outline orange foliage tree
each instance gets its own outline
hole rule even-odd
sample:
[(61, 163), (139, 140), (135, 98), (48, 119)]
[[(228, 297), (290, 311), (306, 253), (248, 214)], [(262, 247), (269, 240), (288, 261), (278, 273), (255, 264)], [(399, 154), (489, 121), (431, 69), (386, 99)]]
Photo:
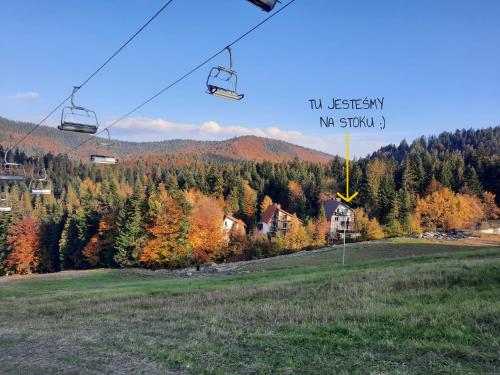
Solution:
[(309, 221), (307, 225), (307, 229), (308, 235), (310, 239), (310, 245), (314, 247), (321, 247), (326, 245), (328, 233), (329, 233), (329, 224), (325, 216), (321, 216)]
[(497, 206), (495, 198), (496, 198), (495, 194), (488, 192), (484, 192), (482, 196), (482, 201), (484, 205), (485, 214), (485, 218), (488, 220), (494, 220), (499, 218), (500, 216), (500, 208)]
[(111, 251), (114, 239), (112, 231), (115, 217), (103, 216), (99, 220), (98, 229), (97, 233), (91, 237), (89, 241), (83, 249), (82, 254), (88, 263), (92, 266), (98, 265), (105, 260), (106, 253)]
[(29, 274), (36, 270), (39, 264), (39, 258), (41, 246), (41, 242), (40, 238), (41, 232), (41, 223), (39, 219), (34, 217), (25, 217), (19, 219), (15, 222), (7, 239), (7, 244), (10, 251), (9, 255), (6, 260), (6, 265), (14, 270), (17, 274)]
[(189, 240), (191, 243), (198, 262), (202, 263), (213, 260), (222, 252), (224, 251), (228, 244), (223, 231), (223, 220), (224, 214), (223, 207), (223, 203), (215, 198), (201, 195), (198, 195), (194, 201), (193, 207), (189, 221), (191, 225), (189, 233)]
[(461, 228), (467, 228), (480, 221), (484, 218), (484, 207), (480, 201), (476, 196), (461, 194), (456, 195), (447, 188), (443, 188), (435, 191), (423, 198), (418, 199), (416, 203), (415, 215), (419, 218), (422, 224), (426, 230), (441, 230), (448, 231)]

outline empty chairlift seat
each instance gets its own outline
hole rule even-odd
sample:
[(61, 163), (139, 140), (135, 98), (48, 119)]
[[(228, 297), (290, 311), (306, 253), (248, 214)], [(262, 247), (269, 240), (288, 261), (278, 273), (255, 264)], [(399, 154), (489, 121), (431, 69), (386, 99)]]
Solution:
[(34, 176), (31, 180), (29, 186), (29, 190), (32, 195), (49, 195), (51, 194), (51, 190), (49, 186), (49, 180), (48, 182), (47, 172), (45, 168), (43, 168), (43, 174), (39, 176)]
[(118, 159), (117, 158), (113, 156), (99, 155), (91, 155), (90, 160), (91, 158), (92, 163), (97, 164), (104, 164), (113, 165), (118, 163)]
[(91, 110), (74, 104), (74, 94), (78, 91), (79, 87), (74, 87), (71, 97), (71, 106), (64, 107), (61, 114), (61, 121), (58, 130), (67, 131), (90, 134), (95, 134), (99, 127), (97, 116), (95, 112)]
[(9, 196), (7, 192), (3, 192), (1, 193), (0, 194), (0, 213), (12, 212), (12, 207), (11, 202), (9, 198)]
[[(26, 176), (24, 166), (20, 164), (11, 162), (4, 161), (3, 165), (0, 168), (0, 181), (20, 181), (24, 180)], [(7, 154), (4, 156), (7, 157)]]
[(229, 68), (220, 66), (212, 68), (207, 79), (207, 93), (212, 95), (231, 100), (239, 100), (243, 99), (244, 95), (237, 92), (238, 78), (237, 73), (232, 68), (232, 53), (230, 47), (226, 47), (229, 53), (229, 58), (230, 64)]
[[(90, 157), (91, 162), (95, 164), (100, 164), (113, 165), (118, 163), (118, 159), (115, 156), (111, 155), (96, 154), (92, 154)], [(103, 130), (107, 133), (107, 140), (101, 142), (97, 142), (98, 146), (104, 147), (110, 150), (113, 143), (111, 142), (110, 133), (108, 129), (107, 128)]]

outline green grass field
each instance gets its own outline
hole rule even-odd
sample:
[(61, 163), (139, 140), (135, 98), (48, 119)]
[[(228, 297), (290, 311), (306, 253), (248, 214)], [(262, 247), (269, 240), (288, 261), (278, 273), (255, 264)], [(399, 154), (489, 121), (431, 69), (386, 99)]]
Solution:
[(183, 279), (154, 275), (148, 276), (120, 270), (102, 270), (64, 273), (21, 279), (0, 278), (0, 374), (384, 374), (500, 374), (500, 248), (401, 240), (368, 244), (352, 245), (348, 251), (348, 266), (339, 265), (339, 250), (335, 250), (250, 264), (245, 269), (252, 272), (233, 276)]

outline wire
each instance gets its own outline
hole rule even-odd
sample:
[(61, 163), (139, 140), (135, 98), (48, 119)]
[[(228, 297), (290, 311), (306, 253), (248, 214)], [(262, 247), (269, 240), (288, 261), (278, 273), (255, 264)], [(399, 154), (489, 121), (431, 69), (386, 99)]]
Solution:
[[(112, 60), (134, 39), (156, 18), (175, 0), (168, 0), (153, 16), (149, 18), (147, 22), (143, 25), (117, 50), (101, 65), (81, 84), (77, 86), (77, 90), (73, 92), (75, 93), (83, 87), (92, 79)], [(5, 156), (24, 141), (37, 129), (49, 118), (58, 110), (62, 107), (67, 100), (71, 98), (73, 94), (70, 94), (57, 106), (18, 141), (14, 144), (5, 152)]]
[(110, 129), (117, 124), (164, 93), (191, 75), (204, 66), (209, 62), (224, 52), (229, 47), (231, 47), (237, 43), (274, 17), (283, 11), (295, 2), (297, 0), (290, 0), (288, 3), (243, 34), (234, 40), (229, 44), (196, 66), (164, 88), (159, 91), (151, 97), (128, 112), (97, 133), (93, 136), (88, 138), (76, 146), (68, 150), (68, 152), (73, 152), (97, 136)]

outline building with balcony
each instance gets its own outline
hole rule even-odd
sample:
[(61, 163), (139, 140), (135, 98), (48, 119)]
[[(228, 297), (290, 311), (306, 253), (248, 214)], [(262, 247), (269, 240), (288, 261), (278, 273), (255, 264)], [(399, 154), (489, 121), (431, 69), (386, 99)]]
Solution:
[(338, 238), (342, 237), (344, 232), (351, 234), (354, 232), (354, 213), (352, 209), (344, 203), (342, 202), (340, 198), (333, 200), (328, 200), (323, 203), (324, 210), (329, 224), (329, 236), (332, 238)]
[(274, 236), (279, 233), (284, 236), (291, 227), (291, 219), (293, 215), (281, 208), (280, 204), (275, 203), (268, 207), (262, 216), (261, 220), (257, 226), (259, 233)]

